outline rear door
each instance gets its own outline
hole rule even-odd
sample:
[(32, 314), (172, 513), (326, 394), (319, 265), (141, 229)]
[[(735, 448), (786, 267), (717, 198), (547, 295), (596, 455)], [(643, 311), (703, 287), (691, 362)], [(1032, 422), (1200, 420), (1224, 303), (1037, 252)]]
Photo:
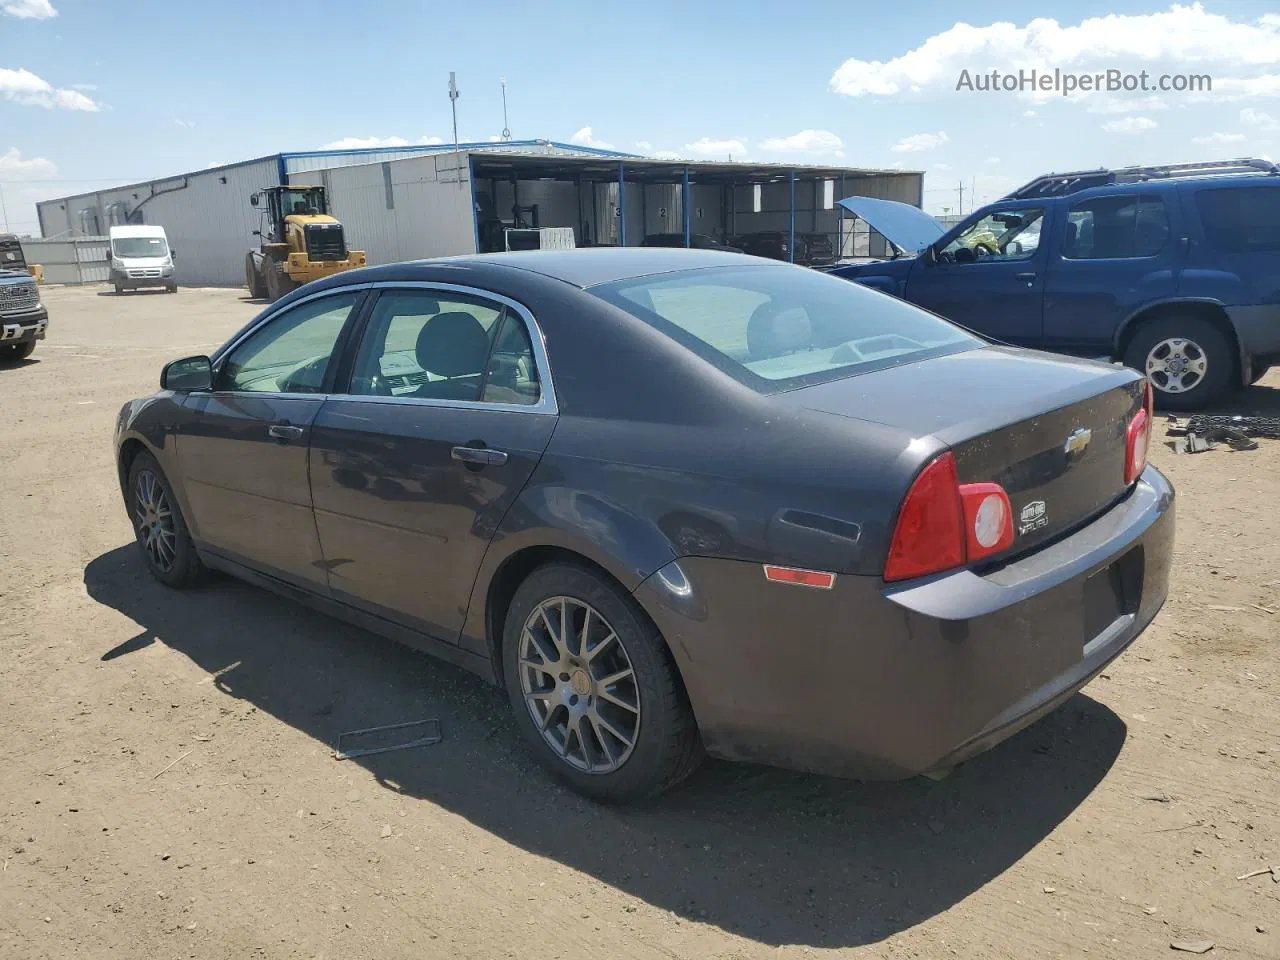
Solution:
[(1110, 354), (1117, 330), (1128, 316), (1145, 304), (1166, 300), (1176, 293), (1181, 257), (1177, 238), (1183, 233), (1175, 189), (1171, 185), (1127, 194), (1095, 196), (1070, 203), (1066, 210), (1064, 226), (1056, 231), (1048, 260), (1044, 313), (1045, 345), (1051, 348), (1099, 356)]
[(963, 326), (1003, 342), (1036, 347), (1042, 340), (1042, 313), (1047, 245), (1040, 242), (1052, 228), (1052, 205), (1042, 201), (1001, 203), (984, 211), (938, 251), (935, 263), (922, 256), (912, 266), (905, 291), (907, 299)]
[(177, 451), (196, 536), (205, 546), (229, 558), (283, 580), (324, 592), (327, 583), (313, 517), (308, 478), (308, 444), (312, 425), (335, 373), (333, 360), (364, 294), (360, 290), (318, 296), (288, 307), (251, 332), (217, 362), (213, 392), (189, 395), (183, 406), (183, 422), (178, 426)]
[(317, 527), (333, 596), (340, 600), (447, 641), (456, 642), (483, 554), (506, 512), (537, 465), (556, 425), (556, 408), (540, 334), (527, 311), (512, 302), (485, 292), (455, 288), (393, 285), (380, 290), (359, 338), (344, 393), (325, 402), (311, 429), (310, 474)]

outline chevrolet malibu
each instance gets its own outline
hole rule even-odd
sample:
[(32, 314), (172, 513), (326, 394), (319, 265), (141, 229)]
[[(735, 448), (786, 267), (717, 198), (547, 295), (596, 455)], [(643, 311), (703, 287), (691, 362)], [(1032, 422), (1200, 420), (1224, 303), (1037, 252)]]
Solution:
[(1174, 490), (1146, 460), (1152, 397), (1146, 380), (1125, 368), (991, 345), (908, 303), (804, 268), (722, 252), (631, 248), (503, 254), (370, 267), (309, 284), (269, 307), (213, 354), (174, 361), (162, 370), (160, 391), (122, 408), (114, 436), (121, 487), (144, 562), (164, 585), (190, 588), (212, 570), (232, 574), (434, 654), (505, 686), (518, 728), (542, 763), (585, 795), (615, 802), (649, 797), (686, 777), (705, 754), (868, 780), (939, 774), (996, 744), (1067, 700), (1139, 636), (1165, 602), (1174, 536)]

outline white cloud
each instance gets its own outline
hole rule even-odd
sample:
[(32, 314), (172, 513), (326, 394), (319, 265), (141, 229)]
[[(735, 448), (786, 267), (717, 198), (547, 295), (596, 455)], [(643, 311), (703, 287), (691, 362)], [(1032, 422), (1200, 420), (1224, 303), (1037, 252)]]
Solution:
[(747, 149), (745, 141), (740, 139), (712, 139), (705, 136), (690, 144), (686, 144), (684, 149), (690, 153), (700, 156), (737, 156), (741, 158), (746, 155)]
[[(324, 144), (318, 149), (325, 150), (362, 149), (371, 149), (381, 147), (396, 147), (411, 146), (410, 141), (402, 137), (396, 136), (384, 137), (371, 136), (367, 137), (347, 137)], [(438, 145), (444, 142), (441, 138), (432, 136), (423, 136), (412, 142), (417, 145)]]
[(1037, 116), (1037, 111), (1034, 109), (1028, 109), (1023, 112), (1023, 117), (1033, 117)]
[(647, 153), (653, 151), (653, 145), (647, 141), (637, 141), (635, 144), (636, 148), (641, 151)]
[[(1002, 21), (979, 27), (960, 22), (885, 62), (849, 58), (834, 71), (828, 86), (833, 92), (852, 97), (866, 96), (935, 95), (953, 93), (963, 70), (975, 75), (996, 69), (1005, 74), (1026, 70), (1094, 73), (1113, 68), (1135, 73), (1147, 68), (1153, 79), (1164, 73), (1206, 73), (1213, 76), (1212, 92), (1197, 98), (1280, 95), (1280, 74), (1264, 72), (1280, 61), (1280, 16), (1273, 13), (1251, 20), (1206, 11), (1200, 3), (1173, 4), (1163, 11), (1131, 15), (1111, 14), (1084, 18), (1073, 24), (1050, 18), (1032, 18), (1023, 25)], [(1122, 93), (1078, 94), (1067, 98), (1080, 102), (1124, 100)], [(1019, 95), (1043, 101), (1060, 93), (1025, 91)], [(1186, 94), (1170, 94), (1175, 102)]]
[(949, 142), (949, 136), (944, 132), (940, 131), (936, 133), (922, 133), (911, 135), (901, 140), (891, 148), (895, 152), (922, 152), (935, 149)]
[(593, 135), (593, 130), (591, 126), (584, 126), (574, 133), (570, 139), (570, 143), (600, 149), (610, 150), (614, 149), (614, 145), (608, 142), (596, 139)]
[(1264, 130), (1276, 129), (1280, 125), (1271, 115), (1253, 108), (1243, 108), (1240, 112), (1239, 119), (1242, 124), (1258, 127)]
[(73, 89), (85, 92), (95, 92), (99, 87), (95, 84), (73, 84), (71, 89)]
[(993, 156), (988, 158), (984, 161), (986, 164), (993, 165), (1001, 163), (1001, 158), (997, 156)]
[(951, 165), (943, 162), (933, 163), (933, 169), (941, 171), (947, 171), (952, 169)]
[(761, 149), (772, 152), (796, 155), (844, 157), (843, 144), (839, 136), (827, 130), (813, 129), (806, 129), (790, 136), (767, 139), (761, 145)]
[(669, 160), (676, 160), (683, 159), (680, 154), (674, 151), (666, 150), (653, 151), (651, 155), (654, 159)]
[(59, 15), (49, 0), (0, 0), (0, 13), (17, 18), (32, 19), (50, 19)]
[(58, 173), (55, 164), (46, 158), (38, 157), (24, 159), (17, 148), (11, 148), (6, 152), (0, 154), (0, 181), (10, 181), (19, 182), (24, 181), (52, 179)]
[(1111, 133), (1134, 134), (1152, 130), (1158, 126), (1157, 122), (1147, 117), (1139, 116), (1133, 116), (1107, 122), (1102, 125), (1103, 131)]
[(1233, 143), (1239, 143), (1243, 142), (1247, 139), (1245, 135), (1237, 133), (1216, 132), (1211, 134), (1192, 138), (1192, 143), (1199, 145), (1223, 145)]
[(24, 105), (93, 112), (99, 111), (101, 105), (77, 90), (56, 88), (38, 76), (23, 68), (12, 69), (0, 67), (0, 93), (4, 98)]
[(179, 119), (174, 119), (175, 125), (186, 129), (194, 128), (196, 125), (194, 121), (190, 121)]

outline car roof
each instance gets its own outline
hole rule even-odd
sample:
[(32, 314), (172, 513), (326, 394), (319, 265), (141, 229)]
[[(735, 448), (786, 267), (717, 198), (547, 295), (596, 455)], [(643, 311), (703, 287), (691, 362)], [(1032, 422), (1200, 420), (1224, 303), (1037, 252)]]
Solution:
[[(1280, 178), (1272, 175), (1256, 175), (1220, 174), (1172, 179), (1168, 178), (1125, 183), (1103, 184), (1054, 197), (1024, 198), (1021, 202), (1031, 203), (1035, 201), (1058, 200), (1073, 204), (1083, 199), (1160, 192), (1171, 188), (1196, 190), (1205, 188), (1234, 187), (1280, 187)], [(988, 206), (998, 205), (999, 201)]]
[(776, 266), (777, 262), (725, 251), (660, 247), (627, 247), (623, 248), (586, 248), (556, 251), (526, 251), (450, 258), (449, 263), (468, 262), (516, 268), (558, 280), (582, 288), (646, 276), (692, 269), (751, 265)]
[(109, 236), (113, 238), (156, 238), (165, 236), (164, 228), (159, 225), (114, 225), (109, 228)]

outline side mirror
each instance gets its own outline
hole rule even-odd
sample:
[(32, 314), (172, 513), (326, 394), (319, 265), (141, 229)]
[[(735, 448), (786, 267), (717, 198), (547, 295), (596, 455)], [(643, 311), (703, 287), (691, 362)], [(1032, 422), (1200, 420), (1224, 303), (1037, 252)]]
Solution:
[(210, 358), (206, 356), (195, 356), (169, 362), (162, 370), (160, 381), (162, 389), (178, 392), (207, 391), (212, 389), (213, 376)]
[(176, 251), (170, 249), (169, 254), (171, 260), (176, 260)]
[(938, 255), (935, 246), (931, 244), (924, 249), (924, 259), (926, 264), (931, 266), (936, 264), (938, 261)]
[(250, 197), (250, 204), (255, 207), (259, 206), (260, 201), (258, 196), (259, 195), (255, 194)]
[(1008, 245), (1006, 253), (1012, 256), (1020, 256), (1024, 253), (1021, 243), (1018, 241), (1013, 241)]

